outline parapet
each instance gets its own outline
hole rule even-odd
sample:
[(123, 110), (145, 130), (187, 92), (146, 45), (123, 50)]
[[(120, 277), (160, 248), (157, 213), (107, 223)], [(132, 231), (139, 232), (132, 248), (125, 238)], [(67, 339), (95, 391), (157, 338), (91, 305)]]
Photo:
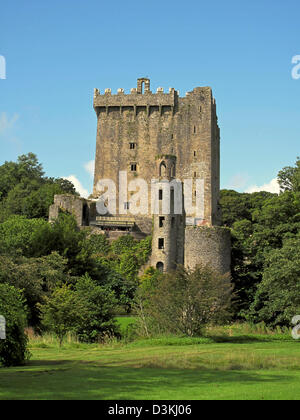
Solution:
[(160, 114), (163, 107), (171, 107), (172, 112), (174, 115), (179, 104), (189, 104), (201, 102), (210, 103), (215, 107), (215, 101), (212, 94), (212, 89), (209, 87), (196, 87), (191, 91), (186, 93), (185, 97), (180, 97), (178, 91), (171, 87), (168, 92), (165, 93), (163, 87), (158, 87), (154, 94), (150, 89), (150, 79), (146, 78), (139, 78), (137, 81), (137, 87), (131, 89), (129, 94), (126, 94), (123, 88), (119, 88), (115, 94), (112, 94), (112, 90), (109, 88), (105, 89), (104, 94), (100, 93), (99, 89), (94, 89), (94, 99), (93, 106), (98, 116), (101, 110), (106, 112), (107, 115), (110, 108), (119, 108), (121, 115), (123, 107), (132, 107), (136, 116), (137, 112), (137, 107), (145, 107), (148, 109), (147, 114), (150, 115), (149, 108), (152, 107), (159, 107)]
[(138, 106), (170, 106), (174, 108), (178, 94), (174, 88), (170, 88), (168, 93), (164, 93), (164, 88), (159, 87), (154, 95), (150, 89), (150, 79), (144, 78), (139, 78), (137, 82), (137, 88), (132, 88), (129, 94), (125, 94), (124, 89), (120, 88), (117, 90), (117, 94), (112, 94), (111, 89), (105, 89), (104, 95), (100, 93), (99, 89), (94, 89), (94, 108), (103, 107)]

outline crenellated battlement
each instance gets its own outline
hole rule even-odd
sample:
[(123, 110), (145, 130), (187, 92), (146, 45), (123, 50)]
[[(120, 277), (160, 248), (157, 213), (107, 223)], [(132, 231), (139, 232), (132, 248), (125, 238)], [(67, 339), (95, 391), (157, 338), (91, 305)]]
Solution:
[(117, 107), (121, 109), (123, 107), (132, 107), (136, 109), (136, 107), (171, 107), (174, 113), (176, 105), (179, 101), (184, 103), (187, 101), (192, 101), (195, 99), (205, 101), (212, 101), (214, 104), (214, 99), (212, 96), (212, 92), (210, 87), (197, 87), (192, 90), (194, 91), (186, 92), (185, 97), (180, 97), (179, 92), (173, 88), (169, 88), (169, 92), (164, 92), (164, 87), (158, 87), (154, 94), (150, 89), (150, 79), (144, 78), (137, 79), (137, 88), (132, 88), (129, 94), (126, 94), (123, 88), (117, 89), (117, 93), (113, 94), (110, 88), (105, 89), (104, 93), (101, 93), (99, 89), (94, 89), (94, 102), (93, 104), (96, 111), (100, 108), (104, 108)]
[[(116, 94), (112, 94), (111, 89), (106, 89), (102, 95), (99, 89), (94, 89), (94, 108), (109, 107), (113, 107), (142, 106), (146, 107), (153, 106), (168, 106), (174, 108), (178, 97), (177, 91), (173, 88), (169, 88), (169, 92), (165, 93), (162, 87), (157, 88), (156, 94), (150, 91), (150, 79), (138, 79), (138, 84), (137, 88), (132, 88), (129, 95), (125, 93), (124, 89), (120, 88), (118, 89)], [(145, 84), (144, 92), (142, 87), (143, 83)]]

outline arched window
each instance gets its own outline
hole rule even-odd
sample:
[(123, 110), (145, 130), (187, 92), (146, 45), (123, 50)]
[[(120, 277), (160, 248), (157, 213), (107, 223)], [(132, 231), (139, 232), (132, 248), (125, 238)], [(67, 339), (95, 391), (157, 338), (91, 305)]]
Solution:
[(162, 162), (161, 163), (159, 169), (159, 176), (162, 177), (166, 176), (166, 165), (164, 161)]
[(156, 269), (162, 272), (163, 272), (164, 268), (164, 266), (163, 262), (158, 262), (156, 265)]

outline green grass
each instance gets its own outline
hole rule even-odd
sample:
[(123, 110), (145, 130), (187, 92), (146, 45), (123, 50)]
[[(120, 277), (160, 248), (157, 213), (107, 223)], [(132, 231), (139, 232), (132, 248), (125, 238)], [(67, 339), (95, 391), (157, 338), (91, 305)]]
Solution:
[(126, 331), (128, 326), (134, 324), (136, 319), (135, 317), (131, 316), (119, 316), (115, 318), (118, 323), (120, 326), (121, 334), (124, 334)]
[(127, 344), (116, 342), (106, 345), (91, 345), (79, 343), (69, 338), (61, 349), (54, 337), (32, 338), (30, 342), (32, 358), (26, 367), (0, 368), (0, 399), (130, 399), (197, 399), (300, 399), (300, 365), (299, 342), (292, 339), (289, 334), (265, 332), (258, 335), (257, 331), (245, 334), (245, 327), (236, 326), (220, 329), (211, 329), (206, 338), (189, 338), (167, 337), (136, 341)]

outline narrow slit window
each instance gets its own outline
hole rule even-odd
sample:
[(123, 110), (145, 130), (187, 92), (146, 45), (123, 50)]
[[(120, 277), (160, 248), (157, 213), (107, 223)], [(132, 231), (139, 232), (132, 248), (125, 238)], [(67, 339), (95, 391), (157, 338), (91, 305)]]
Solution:
[(175, 224), (175, 217), (172, 217), (171, 222), (171, 228), (174, 228)]
[(194, 151), (194, 157), (196, 157), (196, 151)]
[(196, 134), (196, 126), (194, 126), (194, 134)]
[(134, 172), (137, 170), (137, 164), (136, 163), (132, 163), (131, 166), (131, 171)]
[(161, 229), (164, 225), (165, 217), (159, 217), (159, 226)]
[(136, 143), (132, 143), (131, 141), (130, 145), (130, 149), (133, 150), (136, 148)]
[(125, 202), (124, 204), (124, 208), (125, 210), (129, 210), (130, 206), (130, 202)]
[(164, 238), (159, 238), (158, 243), (158, 248), (160, 249), (164, 249)]
[(159, 191), (159, 200), (162, 200), (163, 198), (163, 191), (161, 188)]

